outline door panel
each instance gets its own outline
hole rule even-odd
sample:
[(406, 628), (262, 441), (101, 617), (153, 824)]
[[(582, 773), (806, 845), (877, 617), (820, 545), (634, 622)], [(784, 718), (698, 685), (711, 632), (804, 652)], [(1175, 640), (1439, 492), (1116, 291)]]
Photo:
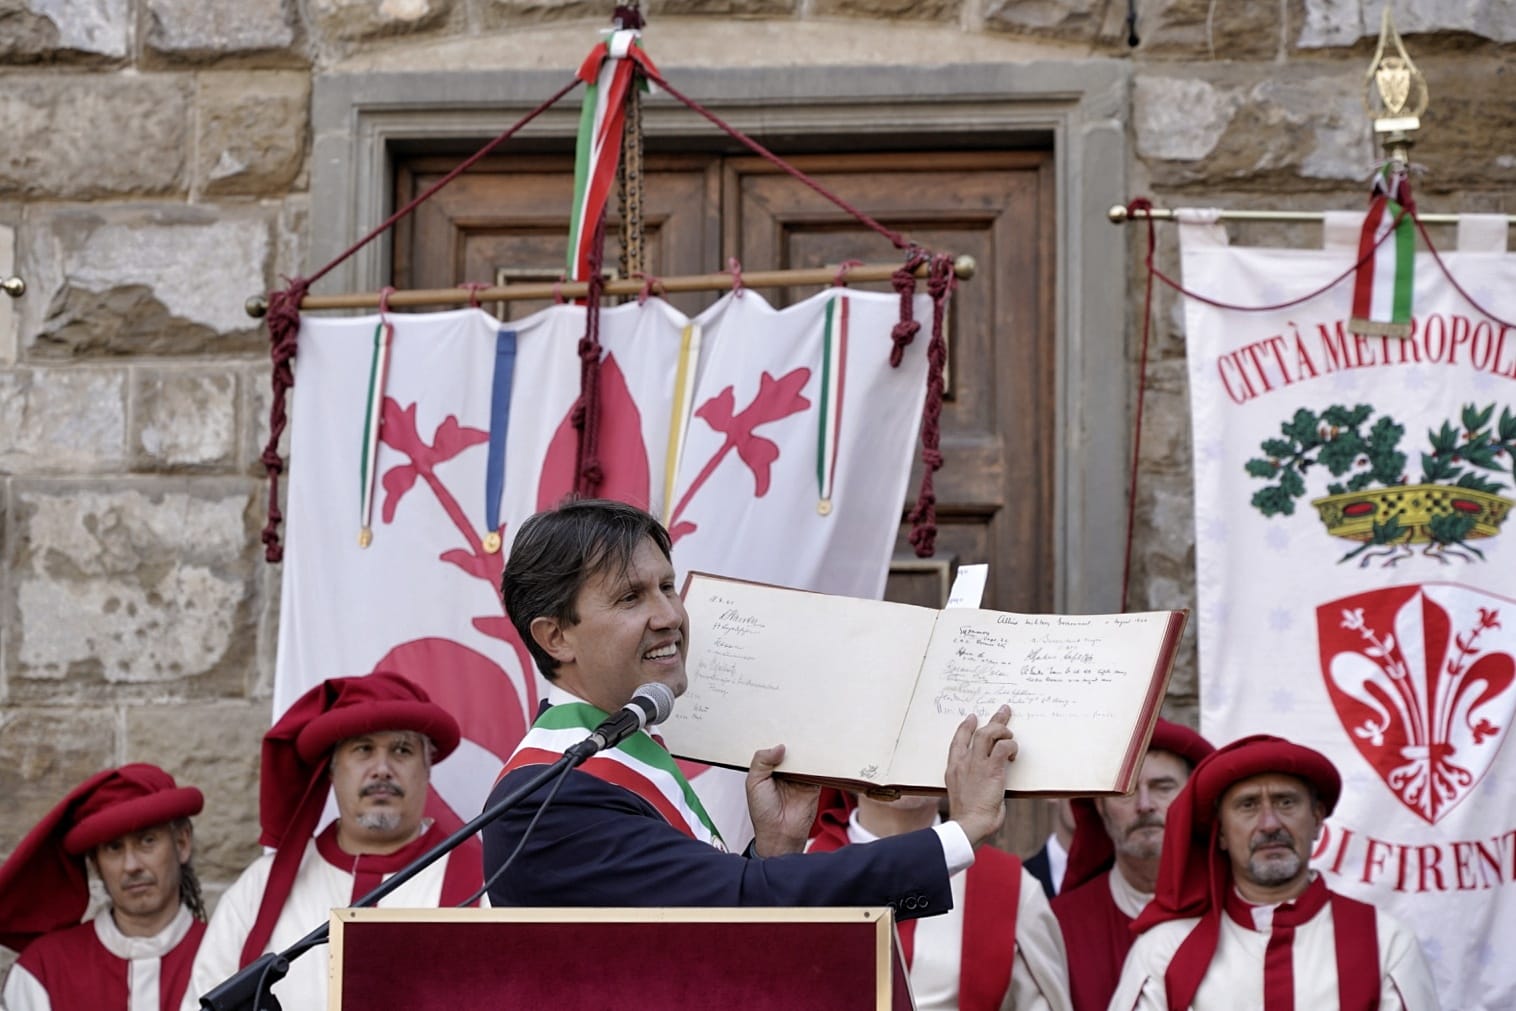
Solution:
[[(1026, 612), (1047, 611), (1053, 604), (1054, 371), (1052, 270), (1055, 217), (1051, 151), (943, 151), (796, 157), (793, 162), (855, 206), (927, 247), (975, 257), (979, 271), (952, 295), (947, 318), (948, 362), (941, 442), (946, 462), (935, 478), (939, 530), (935, 560), (915, 560), (903, 521), (887, 592), (891, 599), (940, 607), (957, 563), (990, 562), (985, 607)], [(850, 259), (898, 264), (904, 254), (828, 201), (759, 158), (690, 153), (647, 156), (645, 207), (649, 272), (663, 276), (721, 271), (733, 255), (749, 270), (832, 265)], [(449, 287), (465, 281), (555, 280), (564, 268), (573, 162), (566, 156), (489, 158), (426, 203), (396, 236), (393, 271), (397, 287)], [(1045, 803), (1016, 802), (1000, 842), (1012, 851), (1027, 854), (1039, 847), (1050, 825)], [(396, 173), (396, 206), (435, 181), (456, 162), (446, 156), (403, 160)], [(715, 292), (677, 296), (671, 301), (692, 316), (720, 296)], [(789, 304), (819, 289), (797, 287), (763, 293), (775, 305)], [(617, 221), (607, 224), (606, 266), (617, 266)], [(921, 471), (917, 463), (901, 516), (913, 505)], [(524, 316), (540, 304), (511, 303), (507, 318)], [(930, 318), (924, 320), (918, 342), (930, 336)], [(889, 292), (888, 281), (860, 286)]]

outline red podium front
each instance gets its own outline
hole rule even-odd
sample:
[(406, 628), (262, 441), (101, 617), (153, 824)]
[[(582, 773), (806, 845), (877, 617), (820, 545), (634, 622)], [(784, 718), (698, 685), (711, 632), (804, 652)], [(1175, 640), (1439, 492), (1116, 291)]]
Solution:
[(884, 908), (728, 909), (554, 909), (342, 909), (331, 914), (331, 1011), (386, 1008), (420, 1011), (468, 1011), (473, 1008), (574, 1011), (638, 1008), (689, 1011), (718, 1008), (751, 1011), (902, 1011), (914, 1008), (895, 944), (892, 915)]

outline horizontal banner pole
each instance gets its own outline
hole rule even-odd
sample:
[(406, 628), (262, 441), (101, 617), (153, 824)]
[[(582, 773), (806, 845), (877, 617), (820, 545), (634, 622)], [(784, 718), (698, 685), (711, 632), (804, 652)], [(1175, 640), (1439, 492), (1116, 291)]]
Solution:
[[(602, 289), (605, 295), (635, 295), (650, 287), (655, 294), (718, 291), (732, 288), (736, 279), (743, 288), (768, 288), (835, 283), (841, 277), (844, 283), (890, 280), (900, 267), (888, 264), (865, 264), (844, 268), (840, 266), (814, 268), (743, 272), (736, 278), (730, 273), (675, 276), (664, 278), (607, 280)], [(421, 289), (389, 292), (388, 304), (392, 309), (433, 305), (464, 305), (476, 302), (582, 298), (588, 294), (588, 285), (583, 282), (532, 282), (479, 288)], [(366, 292), (323, 296), (307, 295), (299, 306), (303, 310), (378, 308), (381, 293)], [(963, 254), (954, 260), (954, 273), (959, 280), (970, 280), (978, 267), (973, 257)], [(245, 306), (248, 315), (258, 319), (267, 313), (267, 295), (249, 297)], [(929, 268), (925, 263), (915, 271), (918, 277), (925, 277)]]
[[(1325, 211), (1260, 210), (1215, 209), (1217, 221), (1257, 221), (1322, 223), (1325, 218)], [(1117, 204), (1111, 207), (1106, 214), (1112, 224), (1123, 224), (1133, 220), (1148, 219), (1167, 222), (1177, 220), (1178, 210), (1155, 208), (1130, 211), (1126, 206)], [(1415, 218), (1426, 224), (1456, 224), (1463, 215), (1446, 213), (1418, 213)], [(1506, 215), (1507, 225), (1516, 225), (1516, 215)], [(1213, 209), (1205, 208), (1205, 212), (1209, 213)]]

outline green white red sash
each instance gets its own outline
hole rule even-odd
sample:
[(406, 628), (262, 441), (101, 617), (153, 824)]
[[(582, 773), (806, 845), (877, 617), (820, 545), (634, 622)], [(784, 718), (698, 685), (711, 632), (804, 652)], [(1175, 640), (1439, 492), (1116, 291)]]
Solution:
[(636, 85), (634, 70), (637, 65), (653, 66), (641, 48), (639, 32), (619, 29), (606, 41), (594, 47), (577, 74), (586, 84), (577, 139), (573, 200), (569, 236), (567, 272), (570, 280), (587, 280), (593, 236), (614, 184), (620, 154), (628, 89)]
[(1386, 166), (1376, 181), (1376, 191), (1360, 232), (1359, 251), (1360, 265), (1356, 270), (1349, 330), (1358, 334), (1406, 337), (1410, 336), (1415, 254), (1415, 227), (1411, 214), (1402, 204), (1409, 186)]
[[(579, 770), (635, 793), (661, 814), (670, 825), (689, 836), (724, 851), (726, 847), (695, 792), (669, 753), (645, 732), (638, 732), (615, 748), (602, 751), (579, 766)], [(586, 702), (573, 702), (552, 706), (534, 723), (502, 770), (502, 776), (524, 767), (550, 764), (558, 760), (566, 749), (580, 742), (606, 718), (607, 714)]]

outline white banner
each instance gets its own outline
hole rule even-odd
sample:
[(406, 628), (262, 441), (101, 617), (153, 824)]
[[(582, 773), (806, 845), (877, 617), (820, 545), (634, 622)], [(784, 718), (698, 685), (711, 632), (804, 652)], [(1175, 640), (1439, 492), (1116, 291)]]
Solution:
[[(1516, 747), (1507, 744), (1516, 712), (1516, 534), (1503, 525), (1516, 497), (1516, 329), (1489, 318), (1461, 296), (1426, 252), (1416, 262), (1413, 334), (1406, 340), (1348, 333), (1352, 279), (1304, 304), (1275, 312), (1245, 313), (1185, 300), (1193, 420), (1201, 720), (1204, 734), (1218, 745), (1249, 733), (1274, 733), (1329, 754), (1344, 778), (1344, 793), (1317, 846), (1314, 862), (1334, 889), (1383, 906), (1418, 931), (1446, 1008), (1493, 1011), (1516, 1006), (1516, 964), (1500, 954), (1500, 939), (1516, 937)], [(1355, 263), (1356, 250), (1231, 249), (1215, 226), (1181, 226), (1184, 285), (1207, 298), (1239, 305), (1276, 304), (1316, 289)], [(1501, 251), (1443, 253), (1449, 272), (1476, 301), (1507, 320), (1516, 319), (1516, 259)]]
[[(461, 721), (465, 743), (433, 775), (450, 810), (466, 820), (480, 809), (497, 773), (534, 717), (545, 686), (504, 613), (497, 589), (505, 552), (519, 523), (572, 490), (577, 445), (570, 415), (579, 392), (583, 308), (558, 306), (503, 325), (479, 310), (388, 317), (394, 326), (375, 474), (371, 543), (360, 547), (361, 461), (377, 316), (303, 320), (293, 397), (289, 492), (274, 715), (324, 678), (391, 669), (414, 680)], [(899, 370), (887, 367), (897, 299), (838, 290), (776, 312), (754, 292), (727, 297), (694, 322), (657, 299), (601, 312), (600, 437), (601, 494), (637, 504), (673, 522), (676, 567), (862, 596), (881, 594), (903, 501), (924, 389), (925, 334), (909, 349)], [(708, 809), (734, 849), (750, 835), (739, 776), (691, 768)]]

